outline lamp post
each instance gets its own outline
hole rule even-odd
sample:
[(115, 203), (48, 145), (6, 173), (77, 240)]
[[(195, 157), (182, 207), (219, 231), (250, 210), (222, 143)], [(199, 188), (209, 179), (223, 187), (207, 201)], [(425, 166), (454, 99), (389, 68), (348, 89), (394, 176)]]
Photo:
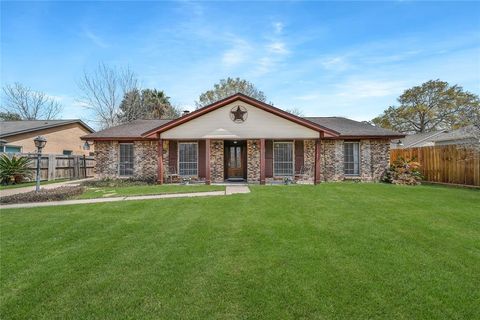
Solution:
[(37, 149), (37, 158), (36, 177), (36, 191), (37, 193), (40, 189), (40, 169), (41, 157), (42, 149), (45, 147), (47, 140), (45, 137), (41, 136), (37, 136), (34, 140), (35, 145)]

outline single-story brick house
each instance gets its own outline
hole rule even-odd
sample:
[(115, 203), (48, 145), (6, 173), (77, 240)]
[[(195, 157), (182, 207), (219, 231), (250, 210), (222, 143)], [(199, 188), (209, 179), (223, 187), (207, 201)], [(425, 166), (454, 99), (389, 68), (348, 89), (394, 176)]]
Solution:
[(287, 178), (313, 183), (351, 179), (366, 181), (377, 181), (389, 164), (390, 140), (404, 137), (404, 135), (367, 124), (340, 117), (299, 117), (242, 94), (236, 94), (173, 120), (138, 120), (84, 136), (81, 138), (95, 143), (96, 175), (100, 178), (131, 177), (141, 179), (155, 179), (160, 183), (170, 182), (179, 177), (187, 177), (209, 183), (218, 183), (226, 181), (243, 181), (263, 184)]

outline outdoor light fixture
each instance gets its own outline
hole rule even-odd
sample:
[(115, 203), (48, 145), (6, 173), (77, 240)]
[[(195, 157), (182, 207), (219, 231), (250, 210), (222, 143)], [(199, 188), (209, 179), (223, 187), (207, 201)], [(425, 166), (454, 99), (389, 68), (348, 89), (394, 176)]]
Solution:
[(257, 150), (258, 147), (257, 142), (255, 139), (252, 144), (252, 148), (255, 150)]
[(87, 141), (86, 140), (83, 146), (83, 150), (90, 150), (90, 143)]
[(42, 150), (45, 146), (47, 142), (46, 138), (42, 136), (38, 136), (34, 139), (34, 143), (37, 148), (37, 157), (36, 176), (36, 191), (37, 193), (40, 189), (40, 170), (41, 156)]
[(399, 141), (396, 143), (398, 147), (404, 146), (403, 145), (403, 144), (401, 140), (397, 140)]

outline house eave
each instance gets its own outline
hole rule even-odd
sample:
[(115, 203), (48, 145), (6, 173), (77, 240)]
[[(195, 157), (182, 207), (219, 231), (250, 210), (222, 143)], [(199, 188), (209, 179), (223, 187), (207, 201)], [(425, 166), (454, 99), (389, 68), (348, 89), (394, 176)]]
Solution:
[(143, 137), (150, 137), (180, 125), (231, 103), (239, 100), (276, 115), (318, 132), (323, 132), (331, 136), (335, 137), (340, 135), (340, 133), (334, 130), (322, 126), (310, 121), (294, 115), (275, 107), (244, 95), (240, 93), (236, 94), (192, 112), (189, 114), (153, 129), (149, 130), (142, 134)]

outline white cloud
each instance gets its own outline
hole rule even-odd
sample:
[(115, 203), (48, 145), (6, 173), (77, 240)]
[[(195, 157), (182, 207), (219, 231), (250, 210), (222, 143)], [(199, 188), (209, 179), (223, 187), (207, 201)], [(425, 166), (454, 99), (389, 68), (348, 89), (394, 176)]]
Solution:
[(332, 57), (323, 59), (321, 60), (321, 64), (325, 69), (329, 70), (342, 71), (346, 70), (349, 66), (349, 65), (345, 58), (340, 56), (335, 56), (337, 57)]
[(337, 86), (338, 90), (336, 93), (337, 96), (350, 99), (355, 99), (377, 97), (383, 97), (388, 96), (397, 95), (402, 92), (405, 87), (405, 83), (401, 81), (375, 80), (357, 78), (359, 79), (352, 79), (340, 84)]
[(233, 42), (233, 46), (222, 53), (222, 63), (225, 67), (229, 68), (234, 67), (241, 64), (249, 59), (251, 48), (250, 44), (246, 41), (241, 39), (234, 39)]
[(273, 28), (275, 33), (278, 34), (282, 33), (284, 28), (284, 24), (281, 22), (274, 22), (273, 24)]
[(85, 29), (83, 33), (84, 36), (90, 40), (96, 45), (99, 47), (104, 48), (108, 48), (109, 46), (101, 37), (95, 34), (95, 33), (88, 29)]
[(277, 54), (281, 54), (281, 55), (289, 53), (289, 52), (286, 47), (286, 44), (283, 42), (279, 41), (275, 41), (273, 42), (268, 44), (267, 46), (267, 50), (273, 53)]

